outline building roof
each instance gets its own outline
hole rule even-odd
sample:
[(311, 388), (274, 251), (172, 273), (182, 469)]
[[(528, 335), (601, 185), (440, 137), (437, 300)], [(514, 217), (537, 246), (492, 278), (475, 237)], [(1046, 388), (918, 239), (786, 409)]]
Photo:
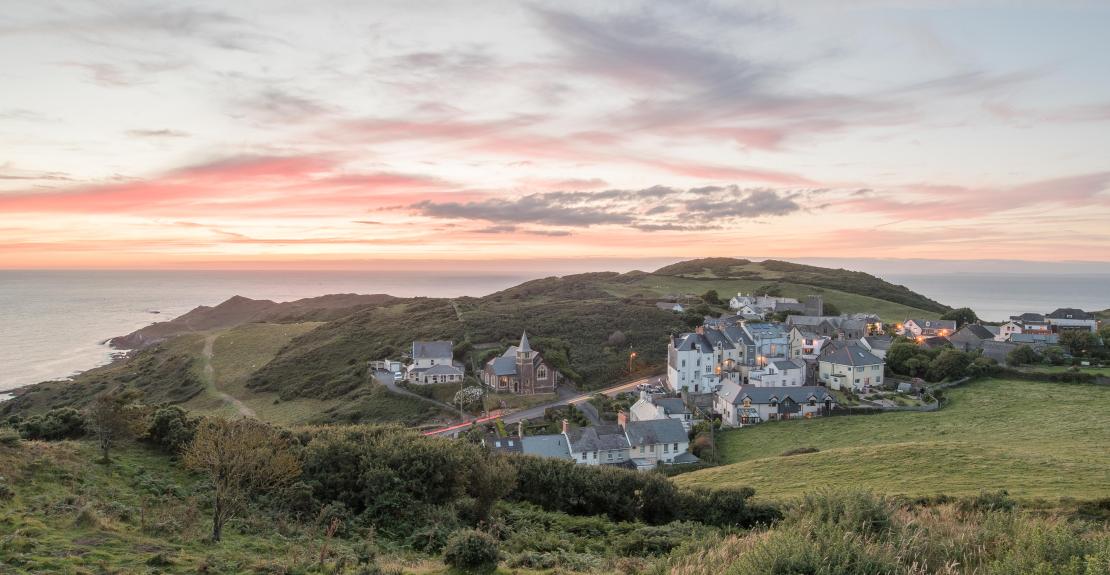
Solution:
[(532, 351), (529, 341), (525, 330), (522, 334), (518, 348), (519, 351), (527, 353)]
[(515, 346), (510, 349), (512, 356), (507, 352), (490, 360), (487, 365), (490, 365), (495, 376), (508, 376), (517, 374), (517, 365), (515, 355)]
[(845, 345), (840, 345), (824, 346), (820, 360), (839, 365), (861, 366), (868, 365), (882, 364), (884, 361), (873, 354), (863, 346), (854, 343), (850, 343)]
[(939, 336), (930, 336), (932, 337), (927, 337), (921, 340), (920, 345), (926, 348), (937, 348), (951, 345), (951, 341), (947, 337)]
[(729, 381), (723, 384), (721, 388), (717, 393), (723, 399), (735, 405), (742, 404), (745, 399), (749, 399), (754, 404), (768, 404), (773, 400), (777, 402), (783, 401), (788, 397), (794, 401), (800, 403), (807, 401), (812, 397), (817, 401), (823, 402), (827, 398), (831, 398), (826, 388), (818, 386), (782, 387), (767, 387), (747, 385), (743, 386)]
[(883, 335), (867, 335), (859, 341), (871, 350), (888, 350), (892, 344), (893, 340), (893, 336)]
[[(628, 448), (628, 441), (623, 431), (619, 426), (612, 424), (573, 428), (567, 431), (572, 453)], [(671, 420), (677, 423), (682, 424), (676, 420)]]
[(698, 457), (687, 451), (680, 454), (676, 456), (672, 459), (671, 463), (676, 464), (691, 464), (700, 462), (700, 459)]
[(779, 360), (775, 360), (771, 362), (777, 369), (784, 371), (803, 369), (805, 368), (804, 362), (796, 361), (792, 359), (783, 359)]
[(954, 339), (961, 339), (969, 337), (973, 337), (981, 340), (984, 339), (993, 339), (995, 334), (980, 324), (967, 324), (951, 337)]
[(1096, 319), (1094, 315), (1081, 309), (1075, 308), (1059, 308), (1045, 316), (1048, 319), (1064, 319), (1087, 320), (1091, 320)]
[(1047, 334), (1025, 333), (1015, 333), (1010, 335), (1010, 341), (1014, 343), (1037, 344), (1055, 345), (1059, 343), (1059, 338), (1058, 334)]
[(689, 411), (681, 398), (660, 398), (652, 400), (652, 403), (657, 406), (662, 407), (666, 415), (679, 414), (683, 414)]
[(492, 450), (504, 453), (523, 453), (523, 446), (521, 440), (517, 436), (500, 437), (495, 433), (487, 433), (483, 438), (483, 445)]
[(449, 358), (453, 356), (453, 342), (449, 341), (414, 341), (412, 345), (412, 359)]
[(414, 371), (428, 375), (447, 375), (462, 374), (463, 370), (459, 366), (444, 364), (440, 364), (424, 369), (416, 369)]
[(943, 320), (921, 319), (912, 319), (907, 321), (907, 322), (911, 321), (921, 328), (936, 329), (938, 330), (943, 329), (955, 331), (957, 323), (955, 320)]
[(526, 436), (522, 439), (522, 452), (526, 455), (533, 455), (543, 457), (567, 459), (571, 459), (571, 455), (569, 449), (566, 439), (562, 434)]
[(639, 421), (629, 421), (625, 427), (628, 446), (634, 446), (684, 442), (688, 441), (688, 436), (682, 423), (678, 420), (669, 418)]

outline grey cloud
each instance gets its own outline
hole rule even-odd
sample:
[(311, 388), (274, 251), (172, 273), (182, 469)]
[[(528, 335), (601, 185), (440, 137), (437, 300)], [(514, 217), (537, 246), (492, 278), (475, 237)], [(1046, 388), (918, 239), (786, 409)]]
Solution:
[[(488, 199), (463, 203), (424, 201), (408, 206), (415, 213), (429, 218), (481, 221), (491, 223), (489, 227), (477, 230), (482, 233), (506, 233), (522, 231), (520, 224), (536, 224), (574, 228), (607, 225), (623, 226), (644, 231), (678, 231), (720, 227), (737, 221), (763, 217), (787, 215), (804, 209), (799, 201), (810, 195), (811, 190), (778, 190), (763, 188), (746, 188), (730, 185), (684, 189), (657, 186), (635, 190), (612, 189), (595, 192), (553, 192), (529, 194), (515, 199)], [(565, 235), (564, 230), (550, 231), (522, 230), (526, 233), (543, 233), (547, 235)]]
[(125, 134), (132, 137), (143, 138), (186, 138), (192, 136), (188, 132), (170, 129), (135, 129), (133, 130), (127, 130)]

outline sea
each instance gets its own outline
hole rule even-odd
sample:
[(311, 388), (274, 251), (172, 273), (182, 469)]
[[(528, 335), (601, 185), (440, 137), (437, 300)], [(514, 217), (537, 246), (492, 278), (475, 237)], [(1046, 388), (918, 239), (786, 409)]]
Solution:
[[(519, 270), (510, 268), (488, 271), (211, 271), (52, 271), (0, 270), (0, 402), (9, 397), (2, 392), (40, 381), (62, 379), (111, 361), (114, 352), (104, 343), (109, 338), (129, 333), (153, 322), (169, 320), (199, 305), (213, 306), (233, 296), (284, 301), (335, 293), (386, 293), (398, 296), (456, 297), (486, 295), (535, 278), (575, 272), (574, 268)], [(1092, 310), (1110, 309), (1110, 274), (1099, 273), (1046, 275), (1001, 273), (882, 273), (881, 269), (866, 270), (954, 307), (970, 307), (986, 320), (1001, 320), (1024, 311), (1047, 312), (1058, 307), (1074, 307)], [(585, 263), (580, 271), (654, 269), (667, 262), (631, 262), (622, 265)]]

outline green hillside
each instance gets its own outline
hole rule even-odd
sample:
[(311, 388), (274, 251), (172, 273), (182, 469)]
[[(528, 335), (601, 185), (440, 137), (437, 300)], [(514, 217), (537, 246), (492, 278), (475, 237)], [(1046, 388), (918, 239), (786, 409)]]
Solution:
[[(720, 443), (721, 455), (729, 464), (676, 477), (679, 484), (710, 486), (749, 485), (762, 494), (783, 497), (802, 495), (822, 486), (857, 487), (890, 494), (927, 495), (972, 495), (984, 489), (1005, 489), (1017, 497), (1092, 499), (1110, 497), (1110, 421), (1105, 414), (1110, 395), (1109, 386), (992, 379), (949, 390), (950, 404), (933, 413), (908, 412), (770, 423), (722, 433)], [(817, 453), (782, 456), (785, 451), (807, 447), (819, 448)]]

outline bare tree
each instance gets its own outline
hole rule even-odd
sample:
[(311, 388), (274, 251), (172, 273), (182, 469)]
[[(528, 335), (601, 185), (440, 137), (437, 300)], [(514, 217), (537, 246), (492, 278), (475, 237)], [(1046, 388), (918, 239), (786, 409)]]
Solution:
[(213, 485), (214, 499), (212, 530), (212, 542), (220, 542), (224, 523), (241, 510), (252, 493), (275, 490), (290, 483), (300, 475), (300, 461), (287, 440), (269, 425), (253, 419), (228, 420), (210, 417), (200, 424), (193, 440), (184, 452), (183, 461), (187, 468), (205, 473)]
[(89, 427), (97, 437), (102, 454), (101, 462), (108, 463), (111, 448), (117, 440), (136, 436), (146, 428), (146, 410), (135, 402), (139, 394), (132, 390), (115, 390), (98, 396), (86, 410), (86, 419)]

